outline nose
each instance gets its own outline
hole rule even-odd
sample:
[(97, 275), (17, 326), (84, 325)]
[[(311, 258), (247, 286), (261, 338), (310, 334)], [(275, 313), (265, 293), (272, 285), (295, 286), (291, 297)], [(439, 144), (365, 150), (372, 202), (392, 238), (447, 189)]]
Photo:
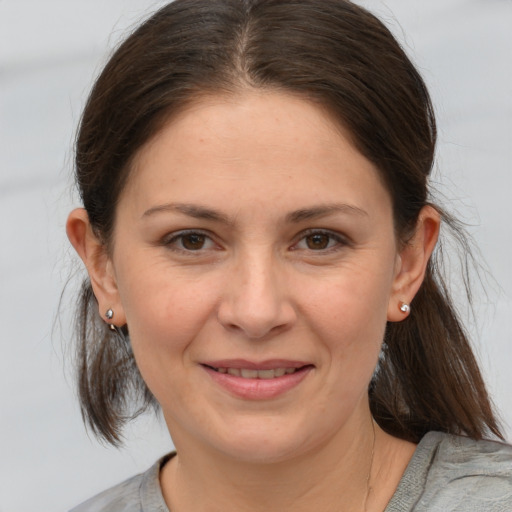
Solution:
[(296, 312), (293, 306), (286, 281), (281, 268), (270, 254), (253, 255), (239, 259), (230, 273), (218, 311), (219, 322), (228, 330), (240, 332), (249, 339), (262, 339), (268, 335), (277, 333), (289, 329), (296, 320)]

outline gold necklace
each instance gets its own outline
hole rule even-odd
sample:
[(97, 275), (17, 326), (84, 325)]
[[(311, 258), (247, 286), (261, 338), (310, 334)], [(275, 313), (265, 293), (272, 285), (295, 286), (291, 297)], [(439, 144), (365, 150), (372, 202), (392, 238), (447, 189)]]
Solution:
[(370, 482), (373, 465), (375, 449), (376, 438), (375, 427), (375, 422), (372, 416), (371, 425), (372, 423), (373, 438), (369, 469), (366, 481), (366, 491), (364, 499), (363, 508), (363, 512), (367, 512), (367, 502), (371, 491)]

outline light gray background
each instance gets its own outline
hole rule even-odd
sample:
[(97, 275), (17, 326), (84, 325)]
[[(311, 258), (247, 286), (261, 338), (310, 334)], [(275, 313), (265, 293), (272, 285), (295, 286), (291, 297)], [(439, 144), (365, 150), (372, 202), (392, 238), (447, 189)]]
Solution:
[[(70, 353), (70, 314), (76, 280), (71, 282), (58, 314), (59, 295), (76, 266), (64, 235), (65, 215), (77, 203), (71, 192), (72, 142), (80, 111), (95, 75), (104, 63), (109, 49), (142, 17), (164, 2), (147, 0), (0, 0), (0, 324), (1, 330), (0, 387), (0, 512), (62, 511), (122, 479), (144, 469), (172, 446), (164, 427), (147, 417), (128, 430), (126, 447), (120, 452), (100, 445), (84, 433), (68, 370)], [(489, 385), (506, 422), (508, 439), (512, 439), (512, 339), (510, 320), (512, 313), (512, 69), (512, 0), (369, 0), (360, 2), (384, 17), (420, 68), (432, 92), (438, 115), (440, 138), (437, 167), (444, 178), (436, 178), (449, 200), (448, 205), (461, 213), (480, 246), (496, 282), (487, 295), (478, 294), (478, 325), (470, 327)]]

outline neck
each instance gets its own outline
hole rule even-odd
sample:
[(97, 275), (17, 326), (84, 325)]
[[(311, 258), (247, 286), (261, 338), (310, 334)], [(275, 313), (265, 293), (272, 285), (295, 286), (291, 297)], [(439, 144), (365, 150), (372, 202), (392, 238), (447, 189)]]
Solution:
[(268, 463), (236, 460), (205, 448), (194, 449), (194, 445), (181, 447), (178, 439), (174, 439), (179, 453), (162, 471), (161, 480), (164, 497), (172, 512), (204, 510), (210, 512), (236, 510), (251, 512), (293, 510), (297, 512), (316, 510), (326, 512), (383, 510), (393, 493), (414, 448), (412, 444), (405, 449), (401, 442), (386, 434), (369, 418), (349, 435), (341, 435), (310, 452), (285, 461)]

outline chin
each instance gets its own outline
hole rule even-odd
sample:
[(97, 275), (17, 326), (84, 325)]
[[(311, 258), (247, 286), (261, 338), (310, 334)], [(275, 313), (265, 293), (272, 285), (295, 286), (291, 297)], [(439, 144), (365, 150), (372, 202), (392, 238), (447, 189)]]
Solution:
[(235, 430), (231, 429), (215, 440), (210, 438), (210, 445), (215, 447), (227, 457), (243, 462), (258, 464), (273, 464), (285, 462), (303, 455), (322, 442), (318, 432), (312, 432), (306, 429), (301, 431), (296, 428), (297, 424), (290, 426), (265, 418), (263, 424), (253, 420), (248, 424), (240, 424)]
[(303, 455), (306, 451), (303, 443), (283, 442), (279, 442), (275, 439), (266, 439), (261, 437), (258, 440), (254, 439), (248, 440), (235, 444), (231, 443), (230, 446), (225, 446), (223, 452), (225, 456), (237, 461), (252, 464), (276, 464), (283, 463)]

